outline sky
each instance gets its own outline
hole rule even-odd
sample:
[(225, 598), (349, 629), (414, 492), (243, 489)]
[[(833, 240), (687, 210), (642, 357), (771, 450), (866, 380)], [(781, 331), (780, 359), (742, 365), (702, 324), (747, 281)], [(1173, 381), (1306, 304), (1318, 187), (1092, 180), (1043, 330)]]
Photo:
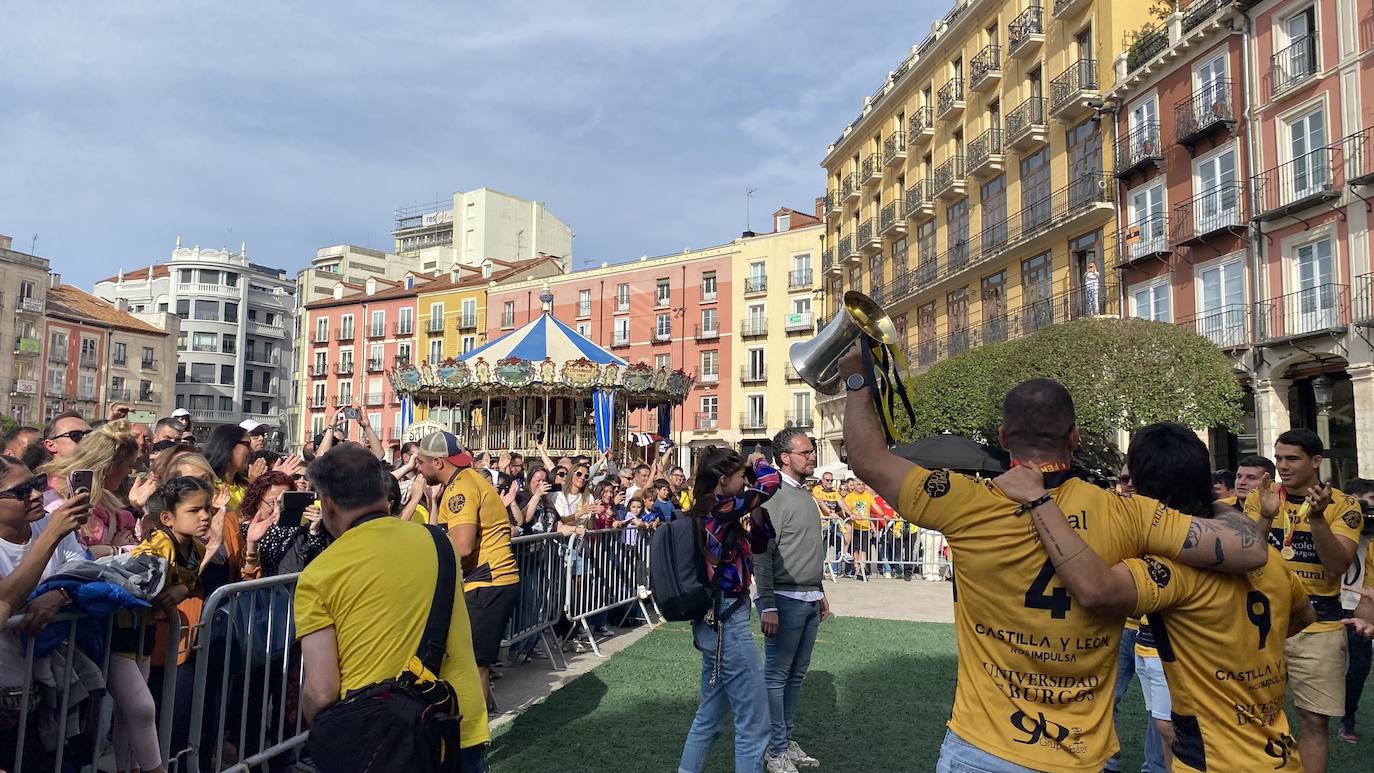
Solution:
[(746, 188), (753, 188), (751, 225), (762, 231), (779, 205), (810, 212), (826, 181), (819, 164), (831, 143), (949, 3), (755, 1), (749, 3), (511, 2), (300, 3), (280, 2), (83, 3), (24, 0), (8, 4), (0, 35), (0, 232), (14, 237), (14, 248), (48, 258), (65, 282), (88, 288), (101, 277), (167, 260), (179, 235), (186, 246), (246, 248), (252, 261), (297, 272), (324, 246), (343, 243), (389, 249), (395, 209), (486, 186), (542, 202), (574, 230), (574, 268), (728, 242), (746, 228)]

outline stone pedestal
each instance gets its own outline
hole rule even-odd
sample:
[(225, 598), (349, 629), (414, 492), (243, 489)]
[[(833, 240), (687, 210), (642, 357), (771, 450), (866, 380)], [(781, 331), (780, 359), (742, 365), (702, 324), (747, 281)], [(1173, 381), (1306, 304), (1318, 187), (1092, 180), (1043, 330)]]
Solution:
[(1255, 405), (1258, 451), (1261, 455), (1272, 458), (1274, 442), (1280, 434), (1292, 427), (1288, 405), (1288, 390), (1291, 383), (1291, 379), (1266, 379), (1258, 382), (1255, 386)]

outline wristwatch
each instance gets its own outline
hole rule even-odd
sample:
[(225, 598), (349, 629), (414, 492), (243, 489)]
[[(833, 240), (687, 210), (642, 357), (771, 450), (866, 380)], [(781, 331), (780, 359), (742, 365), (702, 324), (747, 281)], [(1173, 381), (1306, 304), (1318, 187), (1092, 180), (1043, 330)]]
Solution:
[(845, 385), (848, 391), (857, 391), (865, 388), (869, 385), (864, 375), (860, 373), (855, 373), (848, 376), (845, 380)]

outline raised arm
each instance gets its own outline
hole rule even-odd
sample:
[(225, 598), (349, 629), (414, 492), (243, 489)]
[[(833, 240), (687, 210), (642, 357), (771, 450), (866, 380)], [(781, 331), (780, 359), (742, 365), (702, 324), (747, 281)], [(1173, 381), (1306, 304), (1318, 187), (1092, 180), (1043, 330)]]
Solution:
[[(916, 466), (911, 462), (892, 453), (886, 445), (884, 432), (873, 405), (871, 390), (877, 386), (869, 384), (866, 389), (847, 391), (845, 402), (843, 435), (850, 465), (856, 475), (890, 502), (900, 502), (901, 489), (907, 477)], [(839, 359), (838, 368), (842, 380), (853, 374), (861, 374), (864, 369), (860, 345), (855, 344)], [(847, 510), (841, 497), (841, 507)]]
[(374, 455), (380, 460), (384, 460), (386, 455), (384, 446), (380, 438), (367, 420), (361, 417), (364, 415), (359, 410), (359, 418), (358, 422), (361, 431), (368, 446)]

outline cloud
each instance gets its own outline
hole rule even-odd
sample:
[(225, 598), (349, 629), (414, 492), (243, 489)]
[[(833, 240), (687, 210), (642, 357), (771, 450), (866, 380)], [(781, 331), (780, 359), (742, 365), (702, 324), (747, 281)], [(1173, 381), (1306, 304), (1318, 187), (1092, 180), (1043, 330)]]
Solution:
[(544, 202), (576, 231), (576, 266), (724, 242), (743, 229), (744, 187), (755, 187), (754, 218), (780, 205), (806, 209), (825, 184), (818, 164), (830, 142), (928, 27), (933, 11), (893, 11), (889, 4), (737, 3), (678, 4), (595, 2), (268, 3), (188, 3), (35, 4), (9, 9), (0, 33), (0, 181), (0, 232), (14, 234), (22, 247), (39, 232), (37, 251), (70, 281), (84, 285), (120, 266), (131, 268), (166, 259), (177, 236), (212, 247), (246, 240), (254, 260), (297, 270), (322, 246), (344, 241), (387, 248), (393, 208), (486, 185)]

